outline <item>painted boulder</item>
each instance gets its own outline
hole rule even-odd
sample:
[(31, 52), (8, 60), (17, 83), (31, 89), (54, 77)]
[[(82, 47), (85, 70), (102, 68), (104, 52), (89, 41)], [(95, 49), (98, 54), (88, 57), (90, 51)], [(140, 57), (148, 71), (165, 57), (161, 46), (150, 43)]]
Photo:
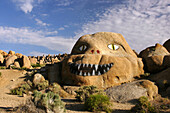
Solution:
[(79, 39), (74, 46), (72, 50), (71, 55), (64, 59), (62, 65), (62, 82), (63, 84), (74, 85), (94, 85), (100, 87), (105, 88), (113, 86), (118, 85), (125, 82), (131, 81), (136, 77), (141, 75), (139, 74), (143, 74), (143, 64), (141, 58), (137, 57), (121, 34), (114, 33), (110, 32), (99, 32), (95, 34), (93, 34), (85, 35), (79, 38)]

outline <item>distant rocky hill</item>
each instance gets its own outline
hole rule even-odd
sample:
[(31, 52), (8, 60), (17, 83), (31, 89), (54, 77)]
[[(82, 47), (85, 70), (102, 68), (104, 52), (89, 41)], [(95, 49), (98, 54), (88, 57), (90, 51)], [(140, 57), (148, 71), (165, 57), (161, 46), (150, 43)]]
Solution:
[(7, 53), (2, 50), (0, 50), (0, 66), (4, 66), (6, 68), (14, 67), (19, 68), (24, 68), (31, 69), (32, 67), (33, 66), (39, 64), (39, 65), (48, 64), (53, 64), (61, 61), (69, 54), (65, 54), (67, 53), (60, 55), (62, 54), (54, 55), (53, 56), (49, 54), (50, 55), (44, 56), (45, 55), (41, 56), (27, 56), (20, 53), (14, 53), (16, 52), (11, 50)]

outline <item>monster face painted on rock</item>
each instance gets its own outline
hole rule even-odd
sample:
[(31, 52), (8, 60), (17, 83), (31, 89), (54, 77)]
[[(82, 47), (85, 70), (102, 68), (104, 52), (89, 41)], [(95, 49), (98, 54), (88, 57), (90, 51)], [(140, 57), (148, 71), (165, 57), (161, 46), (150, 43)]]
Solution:
[(105, 88), (116, 85), (133, 80), (134, 77), (138, 76), (143, 73), (143, 64), (141, 60), (142, 59), (139, 59), (131, 49), (121, 34), (119, 34), (108, 32), (100, 32), (95, 34), (82, 36), (76, 43), (73, 48), (70, 56), (63, 61), (62, 67), (62, 81), (64, 84), (75, 85), (94, 85), (96, 86)]

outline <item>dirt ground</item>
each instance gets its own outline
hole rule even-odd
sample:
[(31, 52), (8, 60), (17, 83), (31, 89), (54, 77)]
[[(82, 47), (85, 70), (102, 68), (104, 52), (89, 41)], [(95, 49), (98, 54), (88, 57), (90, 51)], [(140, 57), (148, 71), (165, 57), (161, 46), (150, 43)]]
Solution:
[(15, 107), (19, 105), (24, 103), (26, 99), (26, 97), (24, 98), (22, 98), (18, 96), (14, 95), (10, 95), (10, 89), (14, 88), (18, 85), (24, 81), (25, 77), (26, 71), (12, 70), (0, 70), (0, 71), (2, 74), (0, 78), (0, 107)]
[[(26, 74), (27, 72), (23, 70), (19, 71), (21, 70), (4, 69), (1, 69), (0, 72), (2, 73), (0, 79), (0, 111), (1, 113), (5, 113), (5, 110), (11, 109), (25, 103), (29, 96), (23, 97), (22, 97), (15, 95), (10, 95), (10, 89), (17, 87), (17, 86), (23, 82), (26, 77)], [(84, 108), (83, 103), (79, 102), (77, 102), (75, 98), (69, 98), (65, 99), (62, 99), (66, 104), (67, 113), (89, 113), (89, 112), (84, 110)], [(113, 109), (117, 109), (114, 111), (120, 113), (125, 113), (133, 107), (134, 105), (127, 104), (113, 103)]]
[[(0, 79), (0, 113), (9, 113), (13, 108), (25, 103), (28, 98), (30, 98), (30, 96), (21, 97), (16, 95), (10, 95), (10, 89), (12, 89), (16, 87), (20, 84), (24, 82), (24, 81), (27, 77), (26, 75), (27, 71), (21, 70), (4, 69), (0, 69), (1, 74)], [(69, 113), (89, 113), (91, 112), (85, 111), (83, 103), (81, 102), (76, 101), (76, 99), (72, 97), (68, 98), (63, 98), (62, 101), (64, 101), (66, 104), (66, 112)], [(112, 102), (113, 106), (112, 105), (112, 109), (114, 109), (113, 113), (126, 113), (130, 111), (130, 109), (135, 105), (128, 103), (124, 104), (120, 103)], [(169, 110), (165, 112), (168, 113), (169, 111)]]

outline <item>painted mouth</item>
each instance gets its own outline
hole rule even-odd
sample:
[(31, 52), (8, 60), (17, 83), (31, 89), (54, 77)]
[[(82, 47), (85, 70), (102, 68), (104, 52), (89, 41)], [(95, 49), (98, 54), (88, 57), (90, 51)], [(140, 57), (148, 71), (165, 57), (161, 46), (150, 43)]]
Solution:
[(83, 64), (69, 63), (70, 68), (70, 72), (76, 75), (85, 76), (96, 76), (101, 75), (109, 71), (110, 69), (113, 65), (113, 63), (105, 64), (101, 65), (95, 64)]

